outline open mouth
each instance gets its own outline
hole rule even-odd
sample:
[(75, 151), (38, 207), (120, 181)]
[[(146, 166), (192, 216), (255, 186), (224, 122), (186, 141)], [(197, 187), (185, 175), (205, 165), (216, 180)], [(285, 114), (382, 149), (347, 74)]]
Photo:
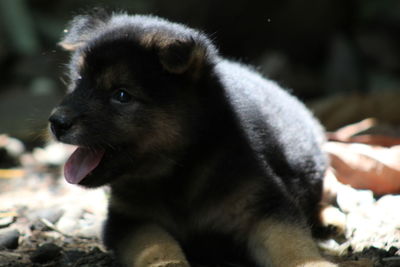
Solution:
[(100, 149), (94, 150), (88, 148), (82, 147), (78, 147), (71, 155), (65, 164), (64, 171), (64, 175), (68, 183), (73, 184), (78, 184), (96, 168), (100, 163), (104, 155), (104, 150)]

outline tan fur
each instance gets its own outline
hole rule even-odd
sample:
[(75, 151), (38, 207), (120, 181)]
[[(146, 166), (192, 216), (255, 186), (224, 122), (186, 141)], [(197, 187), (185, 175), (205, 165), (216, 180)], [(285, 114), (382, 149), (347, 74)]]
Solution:
[(203, 61), (205, 56), (205, 52), (202, 48), (198, 47), (194, 47), (192, 52), (190, 56), (190, 58), (186, 64), (179, 66), (171, 66), (164, 61), (163, 60), (163, 52), (168, 50), (168, 45), (167, 45), (161, 49), (160, 56), (161, 62), (164, 68), (168, 71), (172, 73), (179, 74), (186, 72), (190, 69), (191, 76), (196, 79), (199, 75), (199, 73), (198, 73), (201, 68), (201, 64)]
[(97, 77), (96, 83), (103, 88), (112, 89), (118, 89), (112, 87), (116, 86), (115, 81), (119, 81), (117, 82), (121, 84), (127, 83), (128, 85), (132, 77), (129, 77), (129, 72), (126, 72), (127, 68), (125, 65), (119, 64), (113, 64), (112, 66), (105, 69), (102, 74)]
[(255, 190), (254, 188), (256, 184), (247, 184), (241, 186), (240, 190), (226, 196), (220, 203), (216, 203), (211, 207), (207, 207), (206, 211), (199, 211), (198, 218), (198, 225), (203, 226), (210, 227), (222, 232), (233, 233), (237, 234), (238, 236), (242, 236), (246, 234), (251, 226), (253, 216), (249, 211), (254, 204), (255, 196), (248, 193)]
[(176, 116), (171, 115), (164, 112), (154, 112), (149, 116), (152, 116), (152, 122), (153, 134), (148, 134), (143, 138), (143, 142), (140, 143), (139, 152), (144, 151), (153, 151), (161, 147), (168, 150), (177, 148), (177, 144), (182, 144), (184, 141), (182, 137), (180, 124), (177, 120)]
[(126, 238), (125, 241), (120, 244), (122, 262), (129, 267), (188, 267), (190, 266), (185, 257), (179, 245), (175, 239), (161, 228), (155, 225), (147, 225), (136, 230), (134, 234)]
[(148, 32), (142, 35), (140, 39), (140, 44), (144, 47), (150, 48), (153, 47), (157, 47), (161, 48), (165, 47), (172, 42), (172, 38), (166, 34), (162, 32), (154, 31), (150, 32)]
[(172, 73), (179, 74), (186, 72), (190, 69), (191, 76), (195, 79), (200, 76), (199, 72), (204, 61), (205, 56), (206, 52), (205, 49), (199, 46), (195, 45), (191, 54), (190, 58), (186, 64), (181, 66), (170, 66), (163, 61), (163, 55), (168, 49), (168, 47), (176, 43), (181, 42), (183, 43), (191, 40), (182, 40), (178, 38), (172, 38), (167, 34), (160, 32), (150, 32), (143, 35), (140, 40), (142, 45), (143, 46), (148, 48), (157, 47), (159, 51), (161, 63), (166, 70)]
[[(211, 175), (219, 161), (223, 159), (224, 156), (223, 151), (220, 151), (208, 156), (205, 160), (201, 162), (197, 162), (198, 164), (195, 169), (193, 173), (197, 174), (196, 175), (195, 179), (192, 179), (190, 185), (186, 188), (185, 197), (188, 201), (189, 204), (194, 201), (200, 197), (201, 198), (206, 186), (208, 185), (208, 179), (209, 175)], [(202, 217), (208, 217), (207, 215)]]
[(345, 186), (338, 181), (333, 173), (333, 171), (329, 168), (325, 175), (323, 183), (323, 198), (320, 205), (321, 207), (319, 215), (319, 219), (323, 226), (330, 227), (335, 229), (335, 234), (340, 235), (345, 234), (346, 230), (346, 215), (337, 208), (332, 205), (336, 202), (337, 194), (341, 187)]
[(206, 57), (206, 52), (203, 48), (199, 47), (196, 47), (193, 52), (192, 55), (189, 66), (190, 66), (192, 78), (196, 80), (197, 79), (201, 76), (201, 68), (204, 62), (204, 58)]
[(267, 219), (255, 225), (257, 226), (251, 231), (249, 242), (250, 251), (260, 266), (287, 267), (335, 267), (338, 265), (328, 262), (321, 257), (308, 229), (295, 225), (284, 223), (271, 219)]
[(83, 46), (84, 44), (85, 46), (85, 42), (70, 43), (64, 42), (60, 42), (59, 45), (64, 49), (67, 51), (74, 51), (79, 48)]

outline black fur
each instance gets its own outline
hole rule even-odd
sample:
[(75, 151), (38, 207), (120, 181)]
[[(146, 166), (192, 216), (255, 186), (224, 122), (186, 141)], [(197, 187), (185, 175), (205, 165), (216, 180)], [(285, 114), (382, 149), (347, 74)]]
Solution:
[[(68, 33), (60, 44), (73, 52), (70, 64), (70, 92), (52, 115), (53, 130), (60, 141), (94, 149), (105, 149), (105, 154), (99, 166), (80, 183), (84, 186), (93, 187), (111, 184), (111, 203), (104, 236), (105, 243), (109, 248), (118, 250), (127, 234), (135, 231), (135, 227), (150, 222), (161, 226), (180, 243), (190, 261), (205, 264), (217, 264), (252, 261), (247, 252), (246, 234), (257, 221), (267, 217), (275, 218), (293, 225), (298, 224), (310, 227), (319, 225), (317, 219), (323, 176), (328, 162), (320, 147), (323, 141), (322, 129), (307, 109), (296, 99), (273, 82), (263, 78), (251, 68), (222, 58), (210, 40), (201, 32), (152, 16), (107, 15), (103, 14), (78, 16), (72, 22)], [(135, 101), (126, 105), (119, 105), (109, 100), (121, 88), (126, 89)], [(65, 116), (71, 125), (62, 131), (53, 123)], [(214, 218), (213, 209), (219, 205), (228, 205), (220, 210), (219, 218)], [(237, 210), (229, 208), (237, 202), (244, 201)], [(233, 225), (222, 225), (228, 221)]]

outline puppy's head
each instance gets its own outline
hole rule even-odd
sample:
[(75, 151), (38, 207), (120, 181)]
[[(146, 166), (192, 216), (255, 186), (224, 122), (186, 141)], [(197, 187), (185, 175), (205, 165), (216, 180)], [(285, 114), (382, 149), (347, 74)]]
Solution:
[(61, 46), (72, 52), (69, 68), (70, 83), (67, 94), (58, 107), (54, 109), (49, 119), (51, 131), (57, 140), (78, 146), (65, 165), (65, 175), (68, 182), (93, 187), (112, 182), (122, 176), (134, 176), (141, 177), (156, 176), (170, 168), (174, 155), (179, 154), (190, 141), (189, 138), (195, 129), (191, 127), (200, 107), (197, 87), (208, 73), (213, 64), (215, 49), (204, 35), (192, 29), (151, 16), (137, 16), (100, 14), (80, 16), (73, 19), (65, 37), (61, 42)]

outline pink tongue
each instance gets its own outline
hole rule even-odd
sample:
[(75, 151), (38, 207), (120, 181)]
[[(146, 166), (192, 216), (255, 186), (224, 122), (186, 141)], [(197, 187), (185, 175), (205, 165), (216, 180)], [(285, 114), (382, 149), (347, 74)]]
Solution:
[(105, 152), (102, 150), (93, 151), (82, 147), (78, 147), (72, 154), (66, 163), (64, 169), (64, 175), (68, 183), (77, 184), (81, 181), (93, 170), (97, 167), (101, 160)]

